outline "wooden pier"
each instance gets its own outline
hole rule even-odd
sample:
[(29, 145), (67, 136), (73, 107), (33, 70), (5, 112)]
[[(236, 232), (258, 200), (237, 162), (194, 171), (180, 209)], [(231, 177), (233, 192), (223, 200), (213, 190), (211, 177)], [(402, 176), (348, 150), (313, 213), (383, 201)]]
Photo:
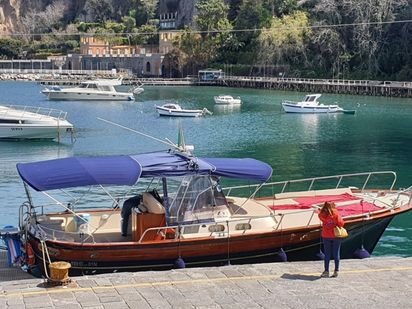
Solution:
[(412, 82), (379, 81), (363, 80), (347, 80), (325, 79), (280, 78), (264, 77), (252, 77), (228, 76), (222, 79), (211, 81), (200, 81), (195, 84), (211, 86), (215, 85), (227, 87), (263, 89), (268, 89), (290, 91), (296, 91), (308, 93), (327, 93), (344, 94), (361, 95), (376, 96), (395, 97), (412, 98)]

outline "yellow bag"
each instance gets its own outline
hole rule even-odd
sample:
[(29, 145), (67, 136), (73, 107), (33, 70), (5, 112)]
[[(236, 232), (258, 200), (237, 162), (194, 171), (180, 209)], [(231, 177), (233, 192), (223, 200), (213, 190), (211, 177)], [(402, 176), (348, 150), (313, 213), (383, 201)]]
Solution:
[(343, 227), (336, 226), (335, 228), (334, 226), (334, 234), (336, 238), (344, 238), (348, 237), (348, 233), (346, 229)]

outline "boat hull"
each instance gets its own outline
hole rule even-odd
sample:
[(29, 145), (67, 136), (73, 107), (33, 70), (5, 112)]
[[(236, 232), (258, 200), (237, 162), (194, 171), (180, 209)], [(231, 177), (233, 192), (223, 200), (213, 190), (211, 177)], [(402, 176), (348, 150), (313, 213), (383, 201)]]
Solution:
[(224, 100), (216, 98), (214, 99), (215, 103), (215, 104), (226, 105), (236, 105), (241, 104), (241, 100), (239, 99), (228, 100)]
[(106, 93), (84, 92), (75, 92), (60, 90), (45, 90), (41, 92), (46, 95), (50, 100), (84, 100), (91, 101), (89, 100), (102, 101), (131, 101), (135, 99), (132, 93), (126, 93), (112, 92)]
[[(67, 243), (52, 241), (47, 241), (47, 248), (52, 260), (66, 261), (72, 264), (71, 275), (85, 274), (89, 273), (157, 269), (172, 269), (179, 256), (184, 260), (187, 267), (224, 265), (230, 261), (231, 264), (256, 263), (282, 261), (282, 249), (286, 254), (288, 261), (294, 261), (317, 260), (319, 252), (322, 248), (320, 225), (312, 227), (256, 234), (217, 238), (187, 239), (154, 241), (142, 243), (129, 242), (124, 243), (91, 244)], [(395, 215), (391, 213), (375, 219), (362, 221), (348, 222), (346, 226), (350, 236), (343, 240), (341, 255), (343, 259), (354, 257), (354, 252), (363, 246), (371, 254), (382, 234)], [(42, 252), (39, 240), (31, 235), (29, 239), (34, 249), (38, 265), (43, 269)]]
[(343, 112), (342, 108), (341, 108), (337, 106), (326, 106), (328, 105), (322, 106), (297, 106), (294, 104), (286, 103), (282, 103), (283, 110), (287, 113), (313, 113), (339, 113)]
[(200, 117), (203, 115), (203, 111), (201, 110), (192, 110), (194, 111), (188, 110), (175, 110), (167, 109), (159, 107), (156, 107), (157, 111), (160, 116), (182, 117)]
[(19, 124), (17, 125), (0, 125), (0, 139), (4, 140), (11, 139), (9, 140), (22, 139), (43, 139), (50, 140), (62, 138), (69, 134), (73, 132), (73, 125), (61, 125), (58, 127), (55, 125), (46, 126), (48, 125), (31, 125)]

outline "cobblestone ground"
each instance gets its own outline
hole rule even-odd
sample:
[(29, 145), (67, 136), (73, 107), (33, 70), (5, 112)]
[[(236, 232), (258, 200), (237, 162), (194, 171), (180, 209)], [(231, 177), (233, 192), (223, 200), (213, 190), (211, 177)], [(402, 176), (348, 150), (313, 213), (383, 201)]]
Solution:
[(64, 287), (49, 287), (40, 279), (0, 282), (0, 308), (63, 308), (67, 309), (78, 308), (112, 308), (116, 309), (129, 308), (237, 308), (367, 308), (412, 308), (411, 290), (412, 286), (412, 258), (374, 258), (365, 260), (342, 260), (341, 271), (338, 278), (320, 278), (323, 262), (302, 262), (261, 264), (207, 268), (198, 268), (153, 272), (120, 273), (78, 277), (73, 278), (73, 282)]

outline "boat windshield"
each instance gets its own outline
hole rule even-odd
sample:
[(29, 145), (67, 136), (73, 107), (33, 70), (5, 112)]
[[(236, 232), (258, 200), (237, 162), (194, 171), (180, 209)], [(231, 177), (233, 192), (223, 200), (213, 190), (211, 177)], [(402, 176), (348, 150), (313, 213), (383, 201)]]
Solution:
[(208, 176), (185, 176), (181, 182), (174, 198), (169, 208), (170, 220), (170, 224), (187, 223), (195, 223), (213, 220), (217, 212), (228, 211), (226, 199), (221, 189), (217, 178)]
[(308, 102), (312, 102), (316, 100), (316, 96), (307, 96), (305, 101)]
[(108, 92), (112, 91), (112, 86), (102, 85), (101, 85), (97, 88), (100, 88), (98, 89), (102, 91), (106, 91)]

